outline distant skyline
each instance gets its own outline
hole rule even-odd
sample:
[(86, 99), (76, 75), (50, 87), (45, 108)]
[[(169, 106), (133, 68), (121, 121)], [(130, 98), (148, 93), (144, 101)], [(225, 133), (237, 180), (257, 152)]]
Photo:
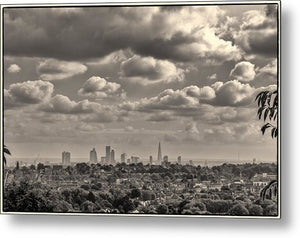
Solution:
[(180, 155), (185, 159), (237, 160), (239, 152), (241, 160), (277, 161), (277, 143), (268, 133), (262, 137), (260, 129), (264, 122), (257, 120), (254, 98), (261, 90), (274, 90), (277, 86), (277, 10), (273, 4), (265, 5), (235, 5), (167, 7), (156, 7), (22, 8), (4, 8), (4, 141), (12, 153), (13, 158), (35, 158), (39, 153), (41, 158), (61, 158), (62, 151), (71, 151), (71, 160), (78, 158), (89, 158), (90, 149), (96, 148), (99, 158), (105, 155), (105, 146), (110, 145), (115, 151), (115, 157), (118, 162), (122, 152), (148, 159), (151, 154), (156, 162), (158, 142), (162, 143), (162, 156), (167, 154), (172, 161)]

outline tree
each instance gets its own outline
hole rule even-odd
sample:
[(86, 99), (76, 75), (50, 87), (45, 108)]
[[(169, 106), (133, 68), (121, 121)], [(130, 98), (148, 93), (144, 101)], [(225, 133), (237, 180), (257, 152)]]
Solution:
[(260, 121), (262, 119), (266, 122), (268, 118), (269, 121), (262, 126), (261, 130), (262, 134), (265, 134), (265, 132), (268, 128), (271, 129), (271, 134), (272, 138), (276, 138), (278, 134), (278, 129), (276, 125), (275, 125), (271, 123), (277, 122), (278, 112), (278, 91), (277, 90), (273, 91), (263, 91), (261, 92), (256, 96), (255, 101), (257, 101), (258, 107), (257, 115)]
[(139, 189), (135, 188), (131, 190), (130, 197), (133, 198), (137, 198), (141, 196), (141, 191)]
[(249, 215), (249, 212), (246, 207), (240, 204), (238, 204), (234, 206), (228, 211), (229, 215), (238, 216), (242, 216)]
[(158, 206), (156, 210), (158, 214), (167, 214), (168, 212), (168, 207), (166, 205), (162, 204)]
[(4, 155), (8, 154), (6, 155), (11, 155), (10, 151), (9, 150), (6, 146), (7, 145), (4, 145), (3, 152), (3, 162), (5, 166), (6, 164), (6, 156)]
[(258, 216), (262, 216), (263, 214), (263, 209), (260, 205), (252, 204), (248, 206), (249, 215)]

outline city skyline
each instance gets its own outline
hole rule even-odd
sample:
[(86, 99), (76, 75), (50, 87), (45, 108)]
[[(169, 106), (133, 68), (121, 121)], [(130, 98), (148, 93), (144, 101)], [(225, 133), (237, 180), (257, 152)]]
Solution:
[[(89, 158), (89, 152), (93, 146), (97, 149), (109, 145), (115, 149), (115, 156), (118, 160), (123, 152), (148, 159), (151, 154), (156, 161), (158, 140), (164, 144), (164, 150), (170, 159), (176, 160), (179, 155), (184, 159), (230, 160), (237, 161), (239, 152), (241, 160), (277, 161), (277, 141), (268, 135), (262, 136), (260, 129), (263, 124), (256, 116), (257, 107), (254, 101), (256, 95), (262, 90), (274, 90), (277, 86), (277, 33), (277, 12), (276, 5), (244, 5), (188, 6), (171, 9), (167, 7), (62, 8), (56, 9), (42, 8), (12, 9), (4, 8), (4, 139), (14, 158), (33, 159), (40, 153), (41, 158), (61, 158), (61, 151), (71, 151), (72, 159), (81, 158)], [(52, 23), (46, 20), (52, 18)]]

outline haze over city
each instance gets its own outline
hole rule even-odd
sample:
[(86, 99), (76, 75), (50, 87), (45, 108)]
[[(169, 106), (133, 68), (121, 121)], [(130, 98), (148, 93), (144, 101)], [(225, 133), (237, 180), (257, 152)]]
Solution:
[(222, 6), (161, 7), (69, 8), (52, 9), (48, 8), (4, 9), (4, 141), (15, 159), (32, 160), (36, 158), (60, 161), (62, 151), (70, 151), (73, 161), (88, 161), (90, 150), (95, 147), (99, 156), (105, 155), (105, 146), (109, 145), (115, 149), (118, 161), (122, 152), (148, 159), (151, 154), (156, 160), (158, 141), (162, 143), (162, 153), (175, 161), (180, 154), (185, 159), (249, 161), (255, 158), (262, 161), (277, 162), (277, 141), (268, 135), (262, 136), (260, 129), (264, 122), (257, 120), (257, 107), (254, 101), (256, 95), (262, 90), (274, 90), (277, 86), (277, 11), (274, 5)]

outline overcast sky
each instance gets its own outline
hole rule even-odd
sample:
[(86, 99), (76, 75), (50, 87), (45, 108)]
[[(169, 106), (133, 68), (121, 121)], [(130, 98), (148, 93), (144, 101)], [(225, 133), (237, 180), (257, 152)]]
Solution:
[(90, 150), (95, 147), (99, 156), (105, 154), (105, 145), (110, 145), (115, 149), (117, 161), (121, 152), (146, 158), (152, 154), (156, 160), (158, 143), (162, 142), (162, 154), (168, 154), (171, 160), (180, 155), (185, 159), (221, 159), (236, 160), (239, 152), (241, 160), (249, 160), (276, 161), (276, 140), (272, 140), (269, 135), (261, 136), (260, 129), (263, 123), (256, 118), (256, 107), (254, 99), (258, 92), (268, 89), (275, 89), (277, 82), (277, 10), (275, 5), (240, 5), (234, 6), (221, 6), (157, 7), (31, 8), (5, 8), (4, 16), (4, 140), (15, 158), (36, 157), (39, 153), (41, 158), (60, 158), (63, 150), (71, 151), (71, 158), (88, 158)]

